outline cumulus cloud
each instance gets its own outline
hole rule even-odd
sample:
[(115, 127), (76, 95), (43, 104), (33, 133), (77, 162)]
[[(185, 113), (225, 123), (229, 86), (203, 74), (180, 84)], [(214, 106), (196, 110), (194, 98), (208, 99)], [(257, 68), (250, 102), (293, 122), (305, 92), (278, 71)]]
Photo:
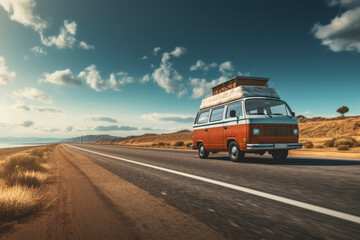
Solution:
[(217, 65), (216, 63), (206, 64), (205, 63), (203, 60), (198, 60), (195, 65), (194, 65), (190, 67), (190, 71), (203, 70), (205, 72), (209, 71), (210, 68), (214, 68), (218, 66)]
[(174, 63), (170, 62), (171, 57), (178, 57), (185, 53), (185, 48), (180, 47), (176, 47), (172, 52), (168, 53), (169, 52), (164, 52), (161, 60), (160, 67), (156, 68), (152, 74), (152, 77), (156, 83), (168, 93), (172, 93), (177, 92), (179, 97), (180, 96), (187, 92), (186, 91), (184, 85), (182, 82), (183, 77), (174, 69), (173, 64)]
[(94, 131), (131, 131), (138, 130), (138, 128), (136, 127), (126, 126), (122, 126), (113, 125), (109, 126), (98, 126), (94, 128)]
[(41, 106), (29, 106), (22, 103), (18, 103), (12, 107), (14, 108), (14, 109), (26, 111), (30, 111), (45, 112), (58, 114), (63, 112), (63, 111), (55, 107)]
[(9, 15), (10, 19), (24, 25), (26, 27), (32, 27), (35, 31), (40, 31), (46, 28), (47, 24), (46, 21), (43, 20), (38, 16), (33, 13), (36, 4), (34, 0), (0, 0), (0, 4)]
[(5, 60), (1, 55), (0, 57), (0, 84), (6, 84), (8, 83), (15, 78), (16, 74), (15, 72), (8, 71), (8, 66), (7, 68)]
[(50, 97), (43, 92), (35, 88), (25, 88), (25, 89), (17, 91), (14, 91), (14, 95), (21, 98), (26, 98), (37, 101), (42, 102), (47, 104), (51, 104), (52, 102), (52, 101), (51, 97)]
[(34, 53), (36, 56), (43, 55), (47, 55), (47, 52), (45, 50), (38, 46), (35, 46), (29, 50)]
[[(104, 91), (108, 89), (112, 89), (116, 91), (120, 91), (119, 90), (118, 86), (121, 85), (121, 86), (129, 83), (135, 82), (134, 81), (133, 77), (128, 76), (128, 74), (124, 72), (120, 72), (116, 74), (112, 73), (110, 74), (110, 78), (107, 80), (102, 79), (99, 71), (97, 70), (95, 65), (91, 65), (88, 67), (78, 75), (78, 78), (83, 79), (84, 79), (89, 86), (96, 91)], [(118, 76), (118, 80), (116, 80), (116, 76)]]
[(55, 72), (50, 74), (48, 73), (44, 73), (43, 76), (44, 78), (39, 80), (39, 82), (47, 82), (58, 85), (66, 85), (79, 86), (82, 84), (82, 80), (78, 77), (73, 75), (70, 69), (64, 69), (66, 70), (61, 70), (55, 71)]
[(87, 42), (81, 41), (80, 40), (79, 47), (86, 50), (93, 50), (96, 48), (94, 46), (86, 43)]
[(150, 81), (150, 76), (151, 75), (148, 74), (144, 75), (140, 81), (141, 83), (145, 83)]
[(188, 123), (192, 123), (194, 119), (194, 116), (189, 115), (177, 114), (168, 114), (156, 113), (152, 113), (150, 114), (145, 114), (141, 116), (144, 119), (153, 121), (168, 122), (173, 122)]
[(143, 60), (145, 60), (149, 58), (147, 56), (143, 56), (142, 59)]
[(223, 74), (227, 75), (232, 74), (232, 73), (234, 70), (234, 68), (231, 62), (229, 61), (228, 61), (221, 63), (219, 66), (219, 71)]
[(221, 78), (215, 79), (209, 82), (205, 79), (195, 78), (190, 78), (190, 84), (193, 88), (192, 94), (192, 98), (199, 98), (203, 97), (208, 96), (211, 94), (211, 88), (229, 79), (227, 78), (229, 77), (223, 76), (219, 77)]
[(334, 1), (329, 1), (329, 5), (333, 6), (337, 5), (344, 6), (353, 6), (353, 8), (346, 11), (340, 15), (331, 20), (329, 24), (325, 25), (319, 24), (321, 23), (316, 23), (312, 29), (315, 37), (320, 40), (321, 40), (322, 44), (330, 48), (330, 50), (335, 52), (346, 51), (355, 51), (360, 52), (360, 1), (350, 0), (332, 0)]
[(76, 40), (75, 36), (76, 32), (77, 25), (75, 21), (69, 22), (68, 20), (64, 20), (64, 25), (60, 28), (60, 32), (59, 35), (55, 36), (44, 37), (42, 31), (40, 34), (41, 38), (41, 42), (46, 46), (56, 46), (58, 49), (71, 48), (73, 47)]
[(21, 125), (21, 126), (25, 127), (29, 127), (34, 125), (34, 122), (32, 121), (25, 121), (19, 125)]
[(109, 117), (86, 117), (85, 120), (96, 121), (102, 121), (106, 122), (117, 123), (117, 120)]
[(153, 53), (156, 57), (157, 53), (162, 49), (160, 47), (155, 47), (153, 51)]

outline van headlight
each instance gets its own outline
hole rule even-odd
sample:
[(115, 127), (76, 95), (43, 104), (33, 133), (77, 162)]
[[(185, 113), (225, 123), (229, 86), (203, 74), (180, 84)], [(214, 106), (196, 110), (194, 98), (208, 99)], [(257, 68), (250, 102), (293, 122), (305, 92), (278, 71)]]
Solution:
[(258, 128), (253, 128), (253, 134), (255, 135), (259, 135), (260, 133), (260, 129)]
[(295, 134), (293, 135), (298, 135), (299, 133), (299, 132), (298, 128), (294, 128), (293, 133)]

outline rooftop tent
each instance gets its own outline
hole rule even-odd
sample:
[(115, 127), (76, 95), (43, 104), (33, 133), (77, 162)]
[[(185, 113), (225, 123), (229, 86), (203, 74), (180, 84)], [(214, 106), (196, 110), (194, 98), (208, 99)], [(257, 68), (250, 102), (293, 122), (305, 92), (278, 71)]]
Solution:
[(218, 105), (224, 103), (243, 98), (248, 97), (268, 97), (279, 98), (279, 96), (275, 90), (275, 89), (266, 87), (269, 80), (268, 78), (264, 78), (246, 77), (238, 76), (212, 88), (213, 92), (213, 96), (203, 99), (201, 104), (200, 109), (202, 109)]

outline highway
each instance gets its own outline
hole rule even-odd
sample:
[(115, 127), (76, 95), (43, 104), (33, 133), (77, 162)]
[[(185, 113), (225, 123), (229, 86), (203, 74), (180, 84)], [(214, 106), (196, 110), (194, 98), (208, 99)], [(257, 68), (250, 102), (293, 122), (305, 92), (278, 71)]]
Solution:
[(91, 159), (98, 165), (130, 183), (136, 186), (209, 227), (225, 239), (358, 239), (360, 232), (360, 160), (332, 159), (290, 156), (286, 163), (276, 163), (268, 156), (261, 157), (249, 154), (243, 162), (236, 163), (229, 161), (226, 153), (210, 154), (209, 159), (199, 159), (196, 151), (157, 149), (133, 148), (105, 145), (75, 144), (65, 144), (66, 149), (85, 155)]

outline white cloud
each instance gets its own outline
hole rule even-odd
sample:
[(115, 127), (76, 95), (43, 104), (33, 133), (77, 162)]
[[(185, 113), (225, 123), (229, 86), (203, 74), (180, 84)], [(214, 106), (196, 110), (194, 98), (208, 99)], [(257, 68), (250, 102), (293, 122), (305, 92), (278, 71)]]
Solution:
[(34, 122), (32, 121), (25, 121), (19, 125), (21, 125), (21, 126), (25, 127), (29, 127), (34, 125)]
[(86, 43), (87, 42), (82, 41), (79, 43), (79, 47), (86, 50), (93, 50), (96, 48), (94, 46)]
[(102, 121), (106, 122), (117, 123), (117, 120), (113, 118), (107, 117), (100, 117), (92, 116), (90, 117), (86, 117), (85, 120), (94, 121)]
[(29, 55), (26, 55), (22, 58), (26, 61), (30, 59)]
[(129, 131), (140, 130), (136, 127), (126, 126), (122, 126), (112, 125), (110, 126), (98, 126), (94, 128), (94, 131)]
[(217, 64), (215, 63), (207, 64), (206, 65), (204, 61), (200, 60), (198, 60), (195, 65), (194, 65), (190, 67), (190, 71), (202, 70), (206, 72), (211, 68), (213, 68), (217, 67)]
[(40, 47), (39, 46), (35, 46), (31, 49), (29, 50), (34, 53), (34, 54), (38, 56), (41, 55), (47, 55), (47, 52)]
[(114, 73), (110, 73), (110, 78), (107, 80), (102, 79), (99, 71), (97, 70), (95, 65), (91, 65), (88, 67), (78, 75), (78, 78), (83, 79), (84, 79), (89, 86), (96, 91), (104, 91), (108, 89), (112, 89), (116, 91), (119, 91), (118, 85), (122, 86), (126, 84), (134, 82), (134, 81), (133, 77), (128, 76), (128, 74), (124, 72), (120, 72), (115, 75), (119, 77), (117, 81)]
[(36, 5), (35, 1), (33, 0), (0, 0), (0, 5), (4, 8), (6, 12), (8, 12), (10, 19), (24, 25), (26, 27), (31, 27), (36, 31), (40, 31), (46, 28), (47, 24), (46, 21), (42, 20), (39, 16), (35, 15), (34, 15), (33, 11)]
[(205, 79), (194, 78), (190, 78), (190, 84), (193, 88), (192, 94), (192, 98), (200, 98), (205, 96), (209, 96), (211, 93), (211, 88), (229, 79), (225, 76), (221, 76), (220, 78), (216, 79), (213, 80), (209, 82)]
[(148, 74), (144, 75), (140, 81), (141, 83), (145, 83), (150, 81), (150, 76), (151, 75)]
[(157, 53), (162, 49), (160, 47), (155, 47), (153, 51), (153, 53), (156, 57)]
[(48, 74), (50, 73), (45, 73), (43, 74), (44, 78), (39, 80), (39, 82), (48, 82), (53, 84), (62, 85), (66, 85), (79, 86), (82, 84), (82, 80), (80, 78), (73, 75), (70, 69), (64, 69), (66, 70), (60, 70), (53, 72), (55, 73)]
[(182, 82), (183, 77), (173, 68), (173, 64), (170, 61), (170, 60), (172, 56), (177, 57), (182, 55), (186, 51), (185, 48), (177, 47), (171, 53), (165, 52), (163, 54), (160, 66), (159, 68), (155, 69), (153, 73), (152, 72), (152, 77), (156, 83), (168, 93), (172, 93), (177, 92), (179, 97), (185, 93), (185, 88), (183, 83)]
[(66, 127), (65, 128), (66, 133), (67, 132), (71, 132), (73, 130), (73, 126), (68, 126)]
[(40, 34), (42, 43), (47, 46), (56, 46), (58, 49), (71, 48), (73, 47), (76, 41), (75, 37), (77, 25), (75, 21), (69, 22), (68, 20), (64, 20), (64, 26), (61, 27), (59, 35), (57, 36), (44, 37), (42, 31)]
[(52, 99), (47, 95), (43, 92), (35, 88), (27, 88), (22, 90), (16, 91), (15, 90), (14, 95), (19, 97), (22, 98), (26, 98), (37, 101), (42, 102), (48, 104), (52, 103)]
[(129, 83), (133, 83), (134, 82), (134, 78), (130, 76), (128, 76), (128, 73), (124, 72), (119, 72), (116, 74), (119, 78), (118, 79), (118, 84), (120, 85), (124, 85)]
[(335, 5), (344, 6), (349, 6), (358, 5), (360, 4), (360, 0), (328, 0), (329, 7), (330, 6), (337, 6)]
[(176, 47), (170, 54), (176, 57), (178, 57), (186, 53), (186, 48), (182, 47)]
[(147, 56), (143, 56), (142, 59), (143, 60), (145, 60), (149, 58)]
[(168, 114), (156, 113), (153, 113), (149, 114), (145, 114), (140, 117), (147, 120), (162, 122), (173, 122), (188, 123), (192, 123), (194, 120), (194, 116), (189, 115), (177, 114)]
[(222, 73), (227, 75), (232, 74), (232, 73), (234, 70), (234, 68), (231, 62), (230, 61), (226, 61), (219, 65), (219, 71)]
[(0, 84), (6, 84), (8, 83), (16, 77), (16, 73), (14, 72), (9, 72), (8, 70), (8, 66), (7, 68), (5, 60), (4, 58), (0, 56)]
[(26, 111), (30, 111), (45, 112), (58, 114), (63, 112), (63, 111), (59, 109), (54, 107), (42, 106), (28, 106), (23, 103), (18, 103), (13, 106), (14, 109)]
[[(330, 23), (326, 25), (322, 25), (318, 23), (313, 27), (313, 32), (316, 38), (321, 40), (323, 45), (328, 46), (331, 50), (335, 52), (346, 51), (355, 51), (360, 52), (360, 8), (359, 6), (352, 9), (348, 10), (332, 19)], [(330, 1), (330, 5), (342, 5), (344, 6), (352, 4), (356, 3), (360, 4), (360, 1), (348, 1), (341, 0), (337, 1)]]

